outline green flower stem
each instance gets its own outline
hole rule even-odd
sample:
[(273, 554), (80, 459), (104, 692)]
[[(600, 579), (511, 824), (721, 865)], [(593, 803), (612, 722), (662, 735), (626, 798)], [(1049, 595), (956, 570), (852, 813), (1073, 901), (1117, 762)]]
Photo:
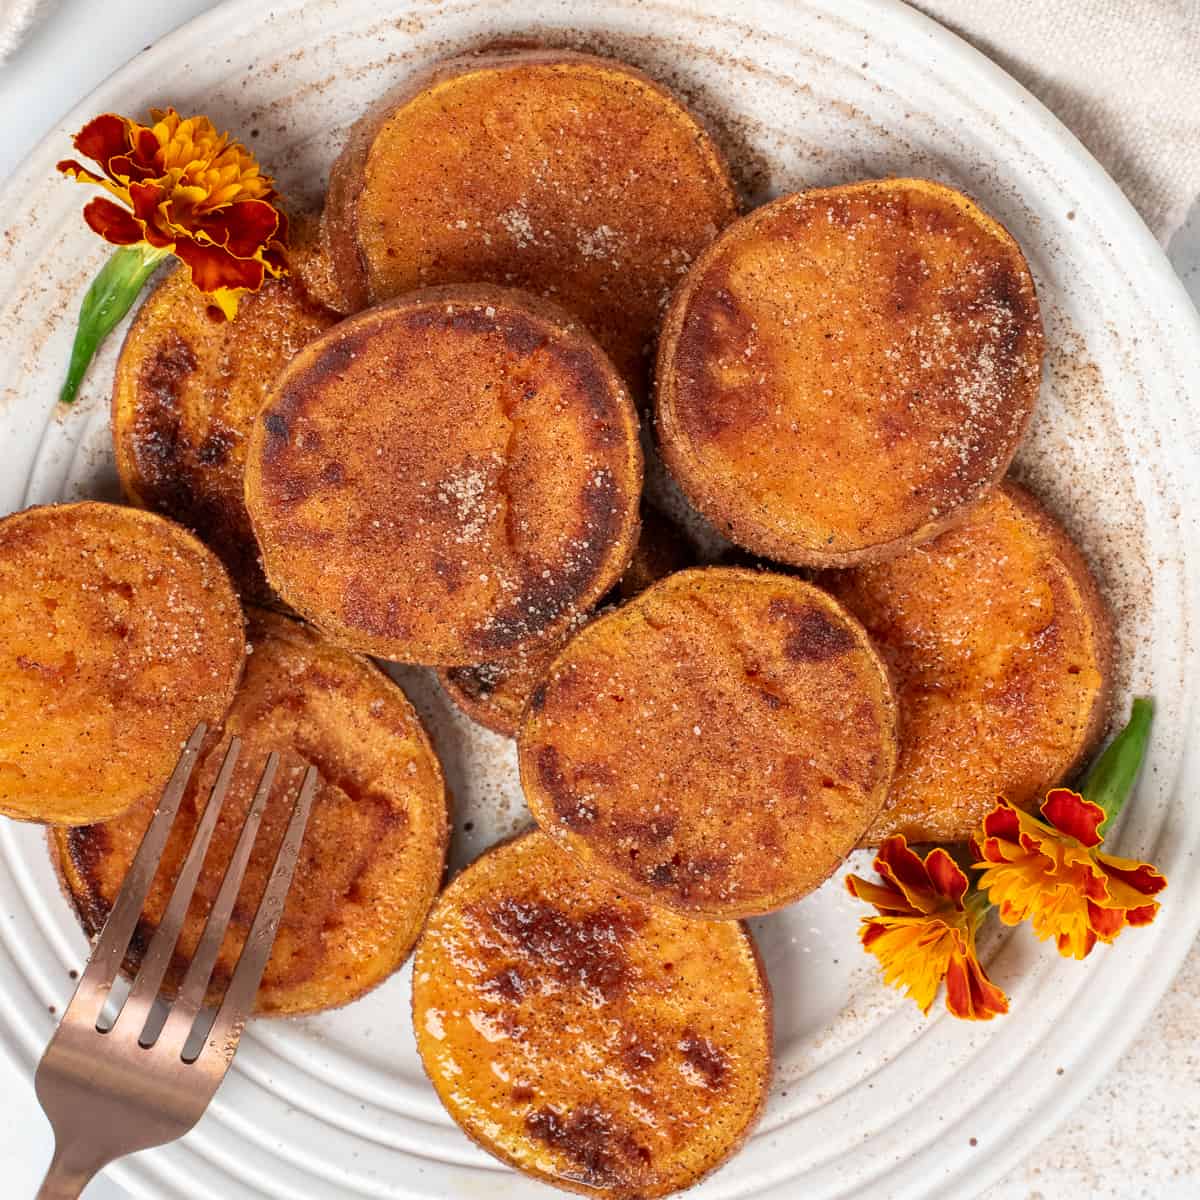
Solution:
[(1129, 721), (1090, 768), (1079, 788), (1080, 794), (1086, 799), (1101, 806), (1106, 815), (1101, 827), (1102, 834), (1120, 812), (1131, 792), (1144, 757), (1148, 741), (1153, 713), (1153, 701), (1149, 698), (1136, 698), (1133, 702)]
[(973, 884), (969, 889), (963, 901), (963, 907), (969, 914), (973, 914), (977, 920), (982, 920), (993, 905), (987, 893), (978, 889)]
[(66, 379), (60, 393), (60, 403), (69, 404), (75, 400), (84, 376), (100, 344), (127, 313), (150, 276), (169, 251), (140, 244), (119, 249), (113, 254), (91, 284), (83, 300)]

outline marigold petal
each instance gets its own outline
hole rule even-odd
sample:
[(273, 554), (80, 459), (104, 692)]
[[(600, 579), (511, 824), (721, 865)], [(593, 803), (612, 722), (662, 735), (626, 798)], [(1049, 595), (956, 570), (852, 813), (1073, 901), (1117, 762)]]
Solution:
[(885, 839), (878, 849), (874, 864), (876, 871), (888, 882), (899, 889), (914, 910), (923, 913), (931, 912), (938, 904), (927, 872), (921, 858), (908, 847), (906, 839), (903, 835), (894, 835)]
[(969, 1020), (988, 1020), (1008, 1012), (1008, 1002), (1006, 994), (991, 982), (973, 952), (953, 955), (948, 967), (945, 981), (947, 1010), (957, 1018)]
[(903, 913), (915, 912), (899, 891), (890, 886), (877, 884), (854, 875), (848, 875), (846, 879), (846, 886), (850, 894), (877, 908), (880, 912)]
[(885, 916), (878, 918), (864, 918), (860, 930), (860, 938), (864, 947), (878, 959), (888, 986), (901, 987), (925, 1014), (929, 1011), (945, 973), (949, 957), (958, 942), (955, 931), (939, 918), (896, 916)]
[(1082, 845), (1090, 849), (1099, 845), (1103, 839), (1098, 829), (1105, 819), (1105, 811), (1098, 805), (1085, 799), (1078, 793), (1066, 788), (1057, 788), (1049, 791), (1041, 806), (1041, 814), (1055, 829), (1074, 838)]
[(74, 147), (82, 154), (97, 162), (107, 171), (110, 158), (127, 152), (130, 145), (130, 128), (132, 123), (117, 114), (105, 113), (94, 118), (82, 128), (73, 140)]
[(953, 901), (960, 908), (968, 887), (968, 877), (944, 848), (936, 847), (925, 857), (924, 866), (930, 881), (938, 894)]
[(1150, 864), (1099, 853), (1095, 857), (1098, 865), (1104, 872), (1142, 895), (1155, 895), (1163, 890), (1167, 884), (1167, 879)]
[(1111, 943), (1126, 925), (1126, 910), (1117, 908), (1107, 908), (1087, 901), (1088, 923), (1093, 933), (1101, 940)]
[(108, 168), (111, 174), (123, 180), (133, 182), (139, 182), (157, 177), (158, 173), (157, 167), (153, 163), (144, 164), (132, 155), (125, 154), (115, 156), (109, 160)]
[(1128, 925), (1138, 927), (1148, 925), (1154, 920), (1161, 906), (1156, 902), (1150, 904), (1129, 909), (1125, 914)]
[(259, 260), (236, 258), (220, 247), (181, 239), (176, 244), (175, 253), (189, 268), (193, 284), (202, 292), (212, 294), (224, 312), (229, 304), (236, 313), (237, 301), (235, 297), (217, 298), (216, 292), (236, 289), (253, 291), (261, 287), (264, 279), (264, 266)]
[(70, 176), (80, 182), (89, 183), (103, 186), (107, 184), (107, 180), (91, 171), (75, 160), (62, 160), (56, 164), (56, 169), (60, 172)]
[(165, 198), (165, 190), (157, 183), (134, 182), (130, 184), (129, 193), (134, 215), (140, 220), (148, 224), (156, 223), (158, 216), (158, 208)]
[(266, 268), (273, 276), (277, 277), (288, 272), (289, 268), (288, 259), (284, 247), (277, 242), (273, 242), (263, 253), (262, 259)]
[(227, 321), (232, 320), (236, 317), (241, 297), (247, 289), (218, 288), (210, 297)]
[(116, 245), (130, 245), (143, 241), (143, 227), (128, 211), (105, 197), (95, 197), (84, 207), (83, 216), (90, 228), (107, 241)]
[(983, 832), (986, 839), (999, 838), (1015, 842), (1019, 833), (1019, 825), (1017, 813), (1007, 800), (1000, 798), (995, 806), (985, 817), (983, 823)]
[(1008, 900), (1002, 900), (997, 910), (1001, 922), (1010, 926), (1020, 925), (1028, 915), (1028, 909), (1023, 906), (1017, 905)]
[(887, 927), (880, 922), (871, 918), (864, 918), (861, 924), (859, 934), (862, 945), (866, 948), (870, 948), (871, 944), (887, 932)]
[(159, 144), (152, 128), (145, 126), (137, 125), (132, 139), (133, 145), (133, 151), (139, 161), (149, 168), (156, 168), (160, 165), (158, 159)]
[(236, 257), (246, 259), (254, 257), (272, 240), (279, 226), (279, 214), (272, 204), (261, 200), (244, 200), (230, 204), (199, 219), (196, 223), (196, 229), (205, 233)]
[(1081, 960), (1085, 959), (1094, 947), (1096, 939), (1095, 933), (1087, 927), (1081, 936), (1071, 932), (1060, 933), (1057, 937), (1056, 942), (1060, 955)]
[(1020, 850), (1015, 843), (996, 837), (987, 837), (976, 850), (976, 856), (978, 860), (974, 865), (979, 869), (985, 869), (992, 864), (1003, 864), (1009, 861), (1012, 855), (1006, 848), (1013, 847)]

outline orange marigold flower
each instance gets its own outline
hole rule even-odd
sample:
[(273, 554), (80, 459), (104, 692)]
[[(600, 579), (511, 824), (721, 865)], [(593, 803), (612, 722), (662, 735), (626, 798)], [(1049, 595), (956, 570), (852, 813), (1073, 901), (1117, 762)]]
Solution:
[(1041, 819), (1018, 809), (1003, 798), (986, 818), (972, 845), (980, 874), (978, 885), (998, 907), (1001, 920), (1013, 926), (1028, 918), (1039, 939), (1055, 938), (1061, 955), (1082, 960), (1099, 940), (1111, 944), (1125, 927), (1150, 924), (1160, 907), (1154, 896), (1166, 886), (1166, 879), (1151, 865), (1102, 853), (1100, 827), (1106, 819), (1105, 808), (1066, 788), (1051, 789), (1041, 807)]
[(863, 917), (859, 940), (879, 960), (887, 984), (903, 988), (925, 1014), (929, 1011), (942, 981), (946, 984), (946, 1008), (957, 1018), (986, 1021), (1009, 1010), (1006, 994), (989, 980), (976, 955), (975, 932), (988, 903), (978, 892), (968, 896), (969, 878), (942, 847), (931, 850), (923, 860), (910, 848), (901, 834), (887, 838), (878, 850), (874, 865), (884, 882), (877, 885), (852, 874), (846, 880), (850, 894), (875, 906), (878, 915)]
[(71, 159), (58, 163), (58, 169), (79, 181), (103, 187), (113, 199), (98, 196), (85, 207), (84, 216), (91, 229), (118, 247), (143, 244), (161, 253), (172, 252), (187, 265), (196, 288), (209, 295), (227, 318), (235, 316), (241, 294), (259, 289), (268, 275), (279, 276), (286, 268), (283, 253), (288, 228), (270, 177), (264, 175), (252, 154), (240, 143), (218, 132), (207, 116), (181, 118), (174, 108), (150, 110), (154, 124), (147, 126), (115, 114), (102, 114), (91, 121), (73, 138), (76, 150), (99, 165), (100, 175)]

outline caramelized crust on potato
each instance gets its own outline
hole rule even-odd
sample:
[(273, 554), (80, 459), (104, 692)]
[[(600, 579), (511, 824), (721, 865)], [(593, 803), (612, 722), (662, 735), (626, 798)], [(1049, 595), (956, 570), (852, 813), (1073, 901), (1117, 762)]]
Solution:
[(711, 568), (679, 572), (580, 631), (560, 654), (531, 697), (517, 738), (524, 794), (537, 823), (584, 866), (648, 901), (710, 917), (746, 916), (771, 911), (798, 899), (823, 882), (855, 844), (882, 807), (896, 757), (895, 707), (887, 673), (861, 626), (829, 595), (795, 578), (743, 569)]
[[(581, 614), (570, 627), (522, 648), (521, 653), (507, 660), (473, 666), (444, 668), (438, 672), (441, 684), (459, 708), (480, 725), (504, 736), (513, 738), (531, 692), (575, 630), (589, 619), (590, 614)], [(614, 601), (630, 599), (660, 579), (695, 560), (683, 534), (666, 518), (643, 505), (639, 538), (629, 565), (613, 593), (607, 599)]]
[(133, 503), (164, 513), (192, 529), (220, 555), (244, 596), (260, 600), (269, 596), (244, 503), (242, 480), (246, 434), (276, 375), (299, 348), (336, 321), (337, 315), (313, 297), (308, 283), (329, 285), (327, 264), (322, 268), (316, 221), (301, 221), (293, 225), (290, 275), (266, 282), (260, 291), (244, 296), (234, 321), (222, 321), (181, 267), (167, 276), (145, 300), (126, 337), (113, 379), (112, 422), (116, 463), (124, 491)]
[[(226, 939), (215, 967), (213, 1000), (227, 983), (248, 932), (305, 768), (314, 764), (322, 774), (300, 858), (256, 1004), (260, 1014), (308, 1014), (347, 1003), (384, 980), (406, 959), (441, 883), (448, 835), (447, 807), (441, 768), (416, 714), (401, 690), (371, 663), (331, 646), (308, 628), (284, 616), (252, 609), (249, 614), (250, 655), (244, 679), (221, 732), (206, 747), (169, 839), (165, 856), (134, 938), (128, 970), (135, 971), (165, 909), (172, 879), (185, 855), (231, 735), (242, 738), (243, 747), (167, 981), (169, 990), (177, 987), (194, 950), (238, 836), (268, 752), (278, 750), (283, 758)], [(107, 823), (53, 833), (52, 846), (61, 876), (88, 935), (96, 934), (105, 920), (159, 799), (148, 792), (130, 813)]]
[(771, 1012), (768, 986), (749, 932), (736, 922), (701, 922), (627, 898), (571, 864), (541, 832), (533, 832), (488, 851), (454, 881), (437, 902), (414, 956), (413, 1024), (424, 1066), (450, 1116), (483, 1148), (527, 1174), (563, 1188), (618, 1200), (649, 1200), (691, 1185), (727, 1158), (745, 1138), (764, 1102), (771, 1066)]
[(518, 291), (480, 286), (431, 289), (357, 315), (308, 345), (287, 367), (253, 426), (245, 475), (246, 498), (269, 580), (282, 598), (341, 644), (391, 659), (438, 665), (467, 664), (513, 656), (523, 643), (561, 626), (593, 605), (625, 571), (636, 535), (642, 466), (636, 412), (616, 372), (595, 342), (559, 310)]
[(659, 344), (656, 415), (663, 457), (691, 500), (733, 540), (755, 552), (797, 565), (838, 566), (884, 559), (947, 528), (1002, 477), (1031, 416), (1040, 380), (1043, 338), (1034, 284), (1020, 249), (1004, 228), (951, 188), (921, 180), (881, 180), (785, 196), (733, 224), (698, 260), (672, 302)]
[(128, 809), (147, 793), (160, 791), (172, 772), (182, 744), (199, 722), (218, 723), (231, 701), (244, 661), (243, 617), (229, 579), (217, 558), (188, 532), (162, 517), (110, 504), (87, 502), (29, 509), (0, 520), (0, 813), (14, 818), (68, 825), (106, 819)]
[(889, 562), (826, 575), (824, 582), (865, 625), (893, 673), (901, 714), (900, 757), (886, 805), (863, 841), (870, 846), (897, 832), (916, 842), (953, 842), (968, 839), (1000, 794), (1026, 808), (1085, 759), (1103, 730), (1110, 683), (1111, 628), (1107, 612), (1087, 565), (1064, 531), (1024, 489), (1007, 481), (959, 526)]
[(725, 162), (706, 132), (669, 92), (633, 68), (612, 60), (558, 50), (524, 49), (457, 57), (388, 95), (356, 124), (331, 176), (325, 217), (343, 292), (358, 307), (429, 285), (481, 281), (515, 286), (553, 297), (585, 322), (639, 397), (646, 394), (651, 350), (662, 306), (687, 265), (736, 213), (736, 197)]

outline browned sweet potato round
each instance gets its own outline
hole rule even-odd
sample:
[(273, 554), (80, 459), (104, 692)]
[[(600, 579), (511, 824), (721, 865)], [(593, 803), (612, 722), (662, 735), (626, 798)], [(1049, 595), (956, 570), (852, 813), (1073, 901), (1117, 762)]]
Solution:
[(126, 494), (133, 503), (164, 513), (192, 529), (220, 555), (244, 595), (262, 600), (269, 595), (258, 560), (258, 551), (244, 506), (242, 480), (246, 434), (275, 377), (299, 348), (338, 319), (335, 314), (314, 298), (308, 285), (311, 278), (319, 282), (321, 269), (315, 221), (294, 223), (290, 275), (267, 282), (259, 292), (245, 296), (233, 321), (214, 320), (207, 298), (194, 288), (183, 268), (169, 274), (144, 302), (125, 340), (113, 380), (112, 421), (116, 465)]
[(455, 1121), (483, 1148), (527, 1174), (570, 1190), (614, 1200), (649, 1200), (688, 1186), (724, 1161), (746, 1137), (763, 1104), (771, 1070), (771, 1014), (769, 990), (750, 935), (738, 922), (702, 922), (627, 898), (576, 867), (538, 831), (488, 851), (454, 881), (437, 902), (414, 956), (413, 1016), (418, 1048), (439, 1097)]
[(1026, 491), (1007, 481), (959, 526), (889, 562), (826, 575), (823, 582), (861, 619), (893, 672), (901, 714), (900, 758), (885, 808), (866, 835), (865, 844), (874, 844), (900, 832), (913, 841), (954, 842), (969, 838), (1000, 794), (1026, 807), (1083, 761), (1103, 729), (1110, 681), (1111, 622), (1084, 558), (1061, 528)]
[(331, 176), (325, 220), (344, 293), (359, 307), (428, 285), (482, 281), (519, 287), (554, 298), (584, 321), (639, 396), (645, 395), (650, 355), (662, 306), (687, 265), (736, 213), (736, 198), (725, 162), (706, 132), (670, 93), (640, 72), (616, 61), (559, 50), (520, 49), (460, 57), (447, 61), (383, 99), (356, 124)]
[[(129, 969), (135, 970), (167, 905), (170, 881), (185, 855), (231, 735), (239, 736), (244, 744), (167, 981), (176, 988), (197, 943), (250, 804), (268, 752), (278, 750), (283, 758), (230, 927), (214, 972), (214, 996), (228, 981), (243, 945), (305, 768), (315, 764), (321, 775), (302, 851), (255, 1007), (262, 1014), (311, 1013), (345, 1004), (386, 979), (408, 955), (441, 883), (448, 835), (447, 809), (441, 767), (405, 694), (371, 663), (333, 647), (303, 625), (280, 615), (252, 609), (249, 614), (250, 659), (222, 733), (208, 742), (173, 829), (160, 871), (135, 935)], [(53, 832), (52, 847), (63, 882), (89, 936), (103, 925), (153, 812), (158, 794), (148, 792), (131, 812), (105, 824)]]
[(483, 286), (430, 289), (357, 315), (303, 348), (278, 381), (251, 433), (245, 477), (246, 499), (269, 580), (283, 599), (343, 645), (392, 659), (429, 664), (465, 664), (506, 657), (595, 604), (625, 570), (636, 534), (642, 469), (636, 412), (616, 372), (594, 341), (558, 309), (523, 293)]
[(645, 900), (712, 917), (748, 916), (785, 906), (818, 886), (849, 852), (881, 809), (896, 756), (895, 710), (887, 673), (861, 626), (826, 593), (792, 577), (742, 569), (708, 568), (677, 573), (580, 631), (560, 654), (531, 697), (517, 739), (525, 798), (538, 824), (583, 865)]
[[(525, 646), (518, 655), (505, 660), (468, 667), (452, 667), (439, 670), (440, 682), (459, 708), (478, 723), (504, 736), (514, 737), (528, 697), (573, 632), (590, 617), (582, 613), (572, 626)], [(664, 517), (643, 505), (639, 538), (629, 565), (611, 596), (613, 600), (630, 599), (658, 580), (694, 561), (684, 535)]]
[(733, 224), (698, 260), (672, 302), (660, 340), (657, 381), (658, 432), (665, 462), (697, 507), (736, 542), (758, 553), (797, 565), (840, 566), (886, 558), (952, 525), (1003, 476), (1031, 415), (1041, 377), (1042, 329), (1033, 281), (1019, 247), (1006, 231), (959, 192), (923, 180), (882, 180), (785, 196)]
[(184, 529), (157, 515), (108, 504), (87, 502), (29, 509), (0, 520), (0, 814), (21, 819), (68, 825), (109, 818), (127, 809), (147, 793), (160, 791), (172, 772), (183, 743), (199, 721), (218, 723), (230, 702), (244, 662), (243, 617), (230, 581), (217, 558)]

